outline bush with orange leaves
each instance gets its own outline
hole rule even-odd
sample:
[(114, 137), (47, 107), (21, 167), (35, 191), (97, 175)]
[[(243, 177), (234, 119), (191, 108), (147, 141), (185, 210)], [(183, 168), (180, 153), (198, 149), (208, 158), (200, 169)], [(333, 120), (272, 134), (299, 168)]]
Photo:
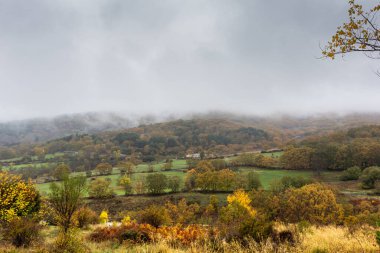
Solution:
[(106, 227), (99, 227), (89, 235), (89, 239), (94, 242), (111, 241), (117, 240), (120, 243), (127, 241), (131, 243), (142, 243), (152, 241), (160, 241), (164, 240), (172, 244), (177, 244), (188, 245), (194, 242), (200, 241), (208, 239), (211, 235), (215, 236), (218, 232), (203, 226), (197, 225), (191, 225), (184, 227), (179, 225), (175, 226), (165, 226), (156, 228), (148, 224), (139, 224), (135, 222), (128, 222), (123, 224)]
[(188, 245), (195, 242), (203, 241), (209, 239), (211, 235), (215, 236), (218, 232), (217, 230), (208, 228), (204, 226), (193, 224), (195, 225), (189, 225), (185, 227), (179, 225), (173, 226), (166, 226), (155, 229), (150, 235), (153, 241), (157, 241), (164, 240), (172, 244), (177, 244)]
[(141, 243), (151, 241), (150, 235), (152, 230), (155, 228), (150, 225), (146, 224), (140, 224), (133, 222), (127, 222), (129, 223), (124, 223), (120, 225), (115, 225), (103, 227), (98, 227), (89, 235), (89, 239), (94, 242), (111, 241), (117, 240), (120, 243), (127, 241), (135, 243)]

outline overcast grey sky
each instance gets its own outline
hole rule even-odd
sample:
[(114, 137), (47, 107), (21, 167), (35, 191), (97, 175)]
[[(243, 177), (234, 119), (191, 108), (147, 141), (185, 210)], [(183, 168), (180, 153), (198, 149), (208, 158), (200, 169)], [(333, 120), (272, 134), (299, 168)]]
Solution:
[(20, 119), (38, 116), (50, 116), (66, 113), (93, 111), (124, 111), (138, 113), (185, 112), (205, 112), (209, 110), (222, 110), (252, 114), (335, 112), (366, 111), (380, 111), (380, 78), (373, 73), (380, 68), (380, 61), (372, 60), (360, 54), (332, 61), (316, 59), (321, 55), (319, 45), (325, 43), (333, 33), (336, 27), (346, 20), (347, 4), (344, 0), (177, 0), (23, 0), (0, 0), (0, 120)]

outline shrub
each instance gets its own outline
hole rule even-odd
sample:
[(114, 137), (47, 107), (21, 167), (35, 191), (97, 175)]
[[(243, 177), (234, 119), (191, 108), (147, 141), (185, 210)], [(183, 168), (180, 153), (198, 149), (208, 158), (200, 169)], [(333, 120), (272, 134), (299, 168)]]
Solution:
[(111, 180), (109, 180), (102, 178), (96, 178), (96, 179), (92, 181), (89, 187), (89, 196), (95, 198), (106, 198), (111, 197), (115, 194), (114, 193), (110, 186), (111, 184)]
[[(190, 225), (185, 227), (179, 226), (164, 226), (156, 229), (148, 224), (139, 224), (132, 222), (129, 223), (118, 226), (103, 227), (95, 229), (89, 236), (90, 240), (95, 242), (112, 241), (117, 241), (120, 243), (127, 241), (134, 243), (143, 243), (151, 241), (162, 241), (164, 240), (168, 242), (172, 245), (177, 244), (189, 245), (194, 242), (208, 240), (210, 232), (207, 228), (197, 225)], [(216, 235), (217, 231), (211, 231)]]
[(189, 245), (195, 242), (206, 241), (209, 237), (210, 232), (218, 233), (215, 231), (210, 231), (206, 228), (198, 225), (189, 225), (185, 227), (179, 226), (166, 226), (158, 228), (154, 231), (148, 234), (153, 239), (157, 238), (159, 240), (165, 239), (167, 241), (174, 246), (176, 244)]
[(40, 197), (37, 190), (35, 188), (30, 182), (27, 183), (22, 180), (20, 176), (12, 175), (7, 172), (0, 172), (0, 220), (6, 221), (10, 221), (16, 217), (26, 216), (37, 212), (40, 208)]
[(252, 238), (253, 239), (258, 242), (266, 239), (272, 235), (273, 233), (273, 223), (269, 221), (268, 221), (262, 217), (257, 216), (254, 218), (246, 219), (246, 220), (242, 222), (240, 226), (239, 231), (238, 237), (241, 239), (248, 237)]
[(51, 249), (50, 252), (55, 253), (63, 253), (61, 252), (68, 253), (86, 253), (91, 251), (81, 242), (81, 241), (78, 237), (76, 231), (71, 229), (70, 230), (64, 233), (60, 232)]
[(96, 212), (91, 209), (88, 207), (80, 207), (74, 214), (74, 218), (73, 218), (76, 224), (79, 228), (89, 228), (87, 227), (91, 224), (95, 224), (99, 222), (99, 218), (96, 213)]
[(158, 227), (162, 225), (168, 225), (171, 221), (168, 211), (165, 207), (156, 205), (152, 205), (152, 206), (138, 212), (137, 213), (137, 221), (140, 223), (144, 223), (149, 224), (155, 227)]
[(192, 204), (188, 204), (185, 198), (181, 199), (177, 205), (170, 203), (171, 202), (166, 203), (166, 209), (167, 209), (171, 219), (175, 224), (189, 224), (194, 222), (196, 218), (196, 214), (200, 211), (200, 206), (196, 203)]
[(103, 224), (107, 223), (108, 221), (108, 215), (107, 211), (103, 210), (100, 215), (99, 218), (100, 223)]
[(116, 240), (120, 243), (126, 240), (139, 243), (146, 242), (150, 240), (149, 233), (152, 229), (149, 225), (140, 225), (133, 222), (128, 222), (130, 223), (125, 223), (119, 226), (100, 227), (96, 229), (89, 235), (89, 239), (95, 242), (112, 241)]
[(358, 180), (362, 172), (361, 170), (358, 166), (354, 166), (354, 167), (349, 168), (343, 172), (343, 173), (340, 178), (342, 181), (357, 180)]
[(6, 226), (5, 232), (5, 236), (7, 240), (17, 247), (29, 247), (33, 243), (35, 243), (41, 240), (40, 232), (42, 227), (35, 221), (31, 219), (27, 218), (15, 218), (9, 222)]
[(251, 200), (246, 192), (242, 191), (243, 190), (239, 190), (228, 196), (227, 199), (228, 205), (222, 208), (220, 212), (219, 223), (223, 234), (229, 239), (239, 237), (243, 234), (242, 228), (243, 224), (247, 224), (251, 222), (255, 218), (256, 214), (256, 210), (253, 209), (250, 204)]

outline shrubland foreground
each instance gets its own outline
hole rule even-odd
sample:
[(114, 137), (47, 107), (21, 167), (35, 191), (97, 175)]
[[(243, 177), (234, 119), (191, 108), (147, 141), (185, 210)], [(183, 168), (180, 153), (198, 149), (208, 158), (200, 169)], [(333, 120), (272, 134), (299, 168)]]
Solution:
[[(212, 194), (206, 195), (208, 199), (204, 203), (182, 198), (161, 198), (161, 203), (148, 203), (137, 208), (114, 211), (105, 209), (91, 208), (91, 201), (83, 197), (87, 189), (85, 177), (62, 175), (61, 182), (50, 184), (50, 192), (47, 196), (41, 197), (33, 184), (22, 180), (19, 176), (1, 172), (0, 190), (1, 252), (379, 252), (380, 232), (377, 226), (380, 219), (380, 201), (373, 199), (351, 199), (343, 196), (327, 185), (300, 178), (292, 178), (286, 177), (273, 184), (269, 190), (262, 190), (259, 178), (251, 179), (251, 189), (237, 189), (227, 194), (217, 196)], [(100, 198), (92, 201), (100, 202), (105, 201)], [(116, 202), (125, 197), (116, 197)]]

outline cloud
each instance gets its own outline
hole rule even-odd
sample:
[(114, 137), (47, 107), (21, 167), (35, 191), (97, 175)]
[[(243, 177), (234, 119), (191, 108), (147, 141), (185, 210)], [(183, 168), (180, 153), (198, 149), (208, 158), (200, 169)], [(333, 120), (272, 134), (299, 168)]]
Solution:
[(251, 114), (293, 113), (298, 114), (328, 112), (376, 111), (380, 104), (377, 95), (380, 91), (379, 79), (374, 73), (378, 68), (378, 63), (361, 55), (352, 55), (332, 61), (318, 59), (320, 52), (319, 46), (328, 40), (336, 27), (346, 20), (347, 2), (338, 0), (305, 1), (243, 0), (230, 1), (170, 0), (159, 1), (87, 0), (82, 1), (14, 0), (0, 0), (0, 87), (1, 91), (0, 108), (0, 119), (5, 120), (39, 116), (50, 116), (65, 113), (92, 111), (124, 111), (143, 114), (168, 112), (181, 113), (221, 110)]

